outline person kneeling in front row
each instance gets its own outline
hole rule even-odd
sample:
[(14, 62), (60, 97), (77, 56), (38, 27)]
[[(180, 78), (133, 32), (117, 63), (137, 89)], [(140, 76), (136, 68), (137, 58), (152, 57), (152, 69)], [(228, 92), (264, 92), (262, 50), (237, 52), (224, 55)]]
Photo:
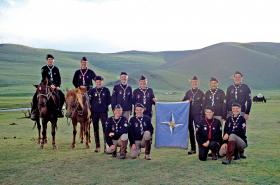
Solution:
[(129, 137), (131, 148), (131, 156), (133, 159), (137, 158), (140, 154), (140, 152), (141, 148), (145, 148), (145, 159), (147, 160), (151, 160), (150, 152), (151, 148), (151, 140), (153, 132), (153, 128), (150, 117), (145, 115), (143, 115), (145, 108), (142, 104), (136, 104), (135, 107), (135, 116), (131, 118), (130, 119), (129, 124), (130, 122), (129, 133)]
[(222, 128), (221, 124), (219, 120), (213, 117), (214, 113), (212, 107), (206, 107), (204, 111), (205, 115), (205, 118), (201, 120), (201, 122), (197, 125), (196, 126), (196, 137), (199, 148), (199, 160), (203, 161), (207, 160), (208, 152), (210, 149), (212, 153), (212, 160), (217, 160), (218, 155), (217, 154), (219, 150), (222, 139)]
[[(228, 117), (225, 124), (224, 129), (224, 135), (223, 140), (227, 142), (227, 146), (221, 148), (220, 153), (221, 154), (226, 153), (226, 159), (222, 161), (222, 164), (230, 164), (235, 153), (239, 154), (240, 158), (247, 158), (244, 154), (244, 150), (247, 146), (246, 127), (246, 121), (244, 117), (240, 115), (241, 111), (241, 105), (237, 103), (233, 103), (232, 106), (232, 116)], [(226, 150), (226, 152), (224, 151), (222, 150)]]
[(112, 156), (115, 157), (117, 156), (117, 146), (121, 147), (120, 148), (120, 159), (125, 159), (126, 155), (126, 151), (128, 140), (128, 122), (126, 118), (122, 116), (122, 108), (119, 104), (117, 105), (116, 105), (113, 112), (115, 116), (109, 117), (105, 125), (105, 130), (106, 144), (106, 152), (108, 153), (112, 153)]

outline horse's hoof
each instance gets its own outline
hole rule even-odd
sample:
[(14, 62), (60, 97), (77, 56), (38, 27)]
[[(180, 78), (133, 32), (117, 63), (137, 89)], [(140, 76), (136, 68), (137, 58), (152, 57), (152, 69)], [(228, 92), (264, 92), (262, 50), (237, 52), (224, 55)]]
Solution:
[(75, 144), (72, 144), (71, 147), (73, 150), (75, 148)]
[(87, 143), (86, 148), (87, 149), (91, 148), (90, 147)]
[(80, 143), (83, 144), (83, 140), (81, 140)]
[(43, 143), (42, 145), (41, 143), (40, 148), (43, 149), (44, 147)]
[(57, 150), (57, 146), (55, 145), (53, 145), (53, 150)]

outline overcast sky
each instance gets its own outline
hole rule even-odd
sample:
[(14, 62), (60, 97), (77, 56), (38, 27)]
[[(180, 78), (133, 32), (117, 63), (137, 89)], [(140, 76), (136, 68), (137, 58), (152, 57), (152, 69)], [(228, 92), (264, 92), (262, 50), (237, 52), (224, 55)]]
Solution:
[(220, 42), (255, 42), (259, 41), (276, 42), (280, 42), (280, 26), (279, 22), (280, 14), (279, 8), (280, 4), (279, 0), (188, 0), (0, 0), (0, 43), (14, 43), (43, 48), (51, 48), (63, 50), (82, 51), (111, 52), (129, 50), (146, 50), (151, 51), (196, 49)]

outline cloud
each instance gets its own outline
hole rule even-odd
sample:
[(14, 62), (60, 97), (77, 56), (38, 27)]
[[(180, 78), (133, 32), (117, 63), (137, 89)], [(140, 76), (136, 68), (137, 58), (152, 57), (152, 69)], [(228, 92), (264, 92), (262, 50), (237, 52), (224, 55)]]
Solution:
[(0, 33), (2, 42), (10, 42), (29, 45), (39, 47), (47, 47), (66, 50), (89, 51), (109, 52), (134, 49), (139, 50), (150, 50), (154, 51), (163, 50), (178, 50), (199, 48), (219, 42), (228, 41), (244, 42), (257, 41), (267, 41), (280, 42), (279, 34), (280, 30), (278, 22), (279, 14), (278, 8), (280, 4), (276, 1), (249, 0), (245, 1), (241, 0), (230, 1), (216, 0), (209, 1), (197, 0), (193, 1), (181, 0), (69, 0), (25, 0), (17, 1), (5, 0), (3, 4), (0, 4)]

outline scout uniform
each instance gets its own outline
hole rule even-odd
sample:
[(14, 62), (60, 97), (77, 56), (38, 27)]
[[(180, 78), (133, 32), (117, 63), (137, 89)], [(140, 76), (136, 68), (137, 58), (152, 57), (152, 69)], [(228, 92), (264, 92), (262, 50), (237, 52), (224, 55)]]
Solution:
[[(232, 104), (236, 102), (240, 104), (241, 106), (241, 115), (248, 114), (250, 113), (252, 103), (251, 96), (251, 91), (249, 87), (245, 84), (240, 84), (238, 85), (234, 84), (230, 86), (229, 86), (227, 90), (226, 97), (226, 105), (228, 113), (227, 117), (231, 116), (231, 110)], [(240, 74), (242, 77), (242, 74), (238, 71), (234, 73), (236, 74)]]
[[(214, 118), (210, 120), (206, 119), (202, 119), (200, 123), (196, 125), (196, 138), (199, 148), (199, 160), (205, 161), (207, 158), (209, 149), (211, 150), (212, 154), (212, 160), (217, 160), (217, 154), (219, 150), (222, 140), (222, 129), (221, 124), (219, 120)], [(209, 143), (208, 147), (203, 146), (204, 143), (206, 142), (209, 141)]]
[[(113, 89), (111, 102), (112, 108), (113, 110), (117, 104), (121, 105), (121, 106), (123, 109), (123, 116), (127, 118), (128, 121), (132, 110), (132, 87), (127, 84), (120, 84), (122, 83), (115, 85)], [(123, 72), (122, 71), (121, 75), (127, 75), (127, 73)]]
[[(194, 132), (194, 128), (193, 124), (195, 124), (195, 125), (201, 120), (202, 116), (202, 108), (204, 99), (204, 95), (203, 91), (197, 88), (196, 89), (192, 89), (186, 92), (185, 97), (184, 95), (183, 101), (185, 101), (189, 100), (191, 104), (190, 103), (189, 120), (188, 128), (189, 132), (189, 136), (191, 144), (191, 150), (189, 153), (189, 154), (196, 153), (195, 137)], [(199, 79), (195, 76), (191, 79), (193, 80), (197, 80)]]
[[(128, 140), (128, 122), (126, 118), (122, 116), (117, 119), (113, 116), (109, 118), (108, 118), (106, 123), (105, 124), (105, 129), (106, 145), (107, 143), (106, 150), (107, 152), (112, 154), (113, 157), (116, 157), (117, 153), (117, 146), (120, 146), (120, 158), (123, 159), (124, 159), (126, 155), (126, 151)], [(112, 149), (110, 148), (114, 143), (115, 147), (116, 148)], [(116, 105), (115, 108), (121, 108), (121, 106), (120, 105)], [(113, 135), (110, 135), (110, 133), (113, 133)]]
[[(220, 153), (226, 153), (226, 158), (223, 162), (223, 164), (229, 164), (231, 161), (235, 151), (236, 149), (239, 153), (241, 158), (246, 158), (246, 156), (244, 156), (244, 150), (247, 146), (246, 127), (246, 121), (244, 117), (240, 114), (236, 117), (233, 116), (233, 115), (227, 118), (224, 128), (224, 135), (226, 134), (230, 135), (229, 136), (227, 143), (227, 148), (226, 152), (224, 151), (220, 151)], [(241, 107), (241, 105), (237, 103), (235, 103), (231, 106), (237, 106)]]
[[(225, 96), (225, 92), (221, 89), (218, 88), (214, 89), (209, 89), (205, 94), (205, 98), (203, 106), (203, 110), (206, 107), (211, 107), (212, 110), (213, 108), (214, 113), (214, 117), (220, 121), (222, 124), (222, 119), (226, 120), (226, 111)], [(210, 81), (219, 81), (215, 78), (211, 78)]]
[[(152, 118), (152, 105), (155, 105), (155, 103), (153, 99), (155, 98), (155, 96), (153, 92), (153, 90), (154, 89), (146, 87), (148, 88), (144, 89), (138, 88), (133, 91), (133, 105), (140, 104), (144, 105), (145, 108), (144, 115), (150, 116), (148, 117)], [(142, 76), (141, 76), (140, 80), (146, 80), (146, 77)]]
[[(77, 88), (81, 86), (86, 86), (88, 91), (93, 85), (93, 83), (92, 82), (96, 76), (95, 72), (92, 70), (88, 68), (84, 69), (79, 69), (75, 71), (72, 82), (75, 87), (76, 88)], [(87, 58), (85, 57), (82, 58), (83, 61), (87, 61)]]
[[(134, 116), (130, 119), (129, 123), (130, 127), (129, 126), (129, 131), (128, 138), (129, 136), (130, 145), (136, 144), (136, 150), (132, 150), (131, 153), (131, 157), (134, 158), (135, 158), (140, 155), (140, 152), (141, 148), (145, 148), (145, 159), (149, 160), (151, 159), (150, 155), (151, 145), (151, 140), (154, 128), (153, 130), (153, 128), (150, 117), (144, 115), (141, 117)], [(143, 108), (145, 107), (141, 104), (136, 104), (136, 107), (139, 106)]]
[[(111, 99), (110, 92), (108, 88), (104, 87), (99, 88), (95, 87), (95, 88), (90, 89), (88, 93), (90, 101), (92, 117), (92, 121), (94, 130), (95, 141), (96, 145), (96, 152), (98, 152), (97, 148), (100, 148), (99, 129), (99, 120), (101, 121), (103, 130), (104, 144), (106, 143), (105, 140), (105, 124), (108, 118), (108, 107), (111, 103)], [(95, 82), (97, 80), (101, 80), (102, 82), (103, 78), (100, 76), (96, 76), (95, 78)], [(105, 148), (104, 146), (104, 150), (105, 152)]]

